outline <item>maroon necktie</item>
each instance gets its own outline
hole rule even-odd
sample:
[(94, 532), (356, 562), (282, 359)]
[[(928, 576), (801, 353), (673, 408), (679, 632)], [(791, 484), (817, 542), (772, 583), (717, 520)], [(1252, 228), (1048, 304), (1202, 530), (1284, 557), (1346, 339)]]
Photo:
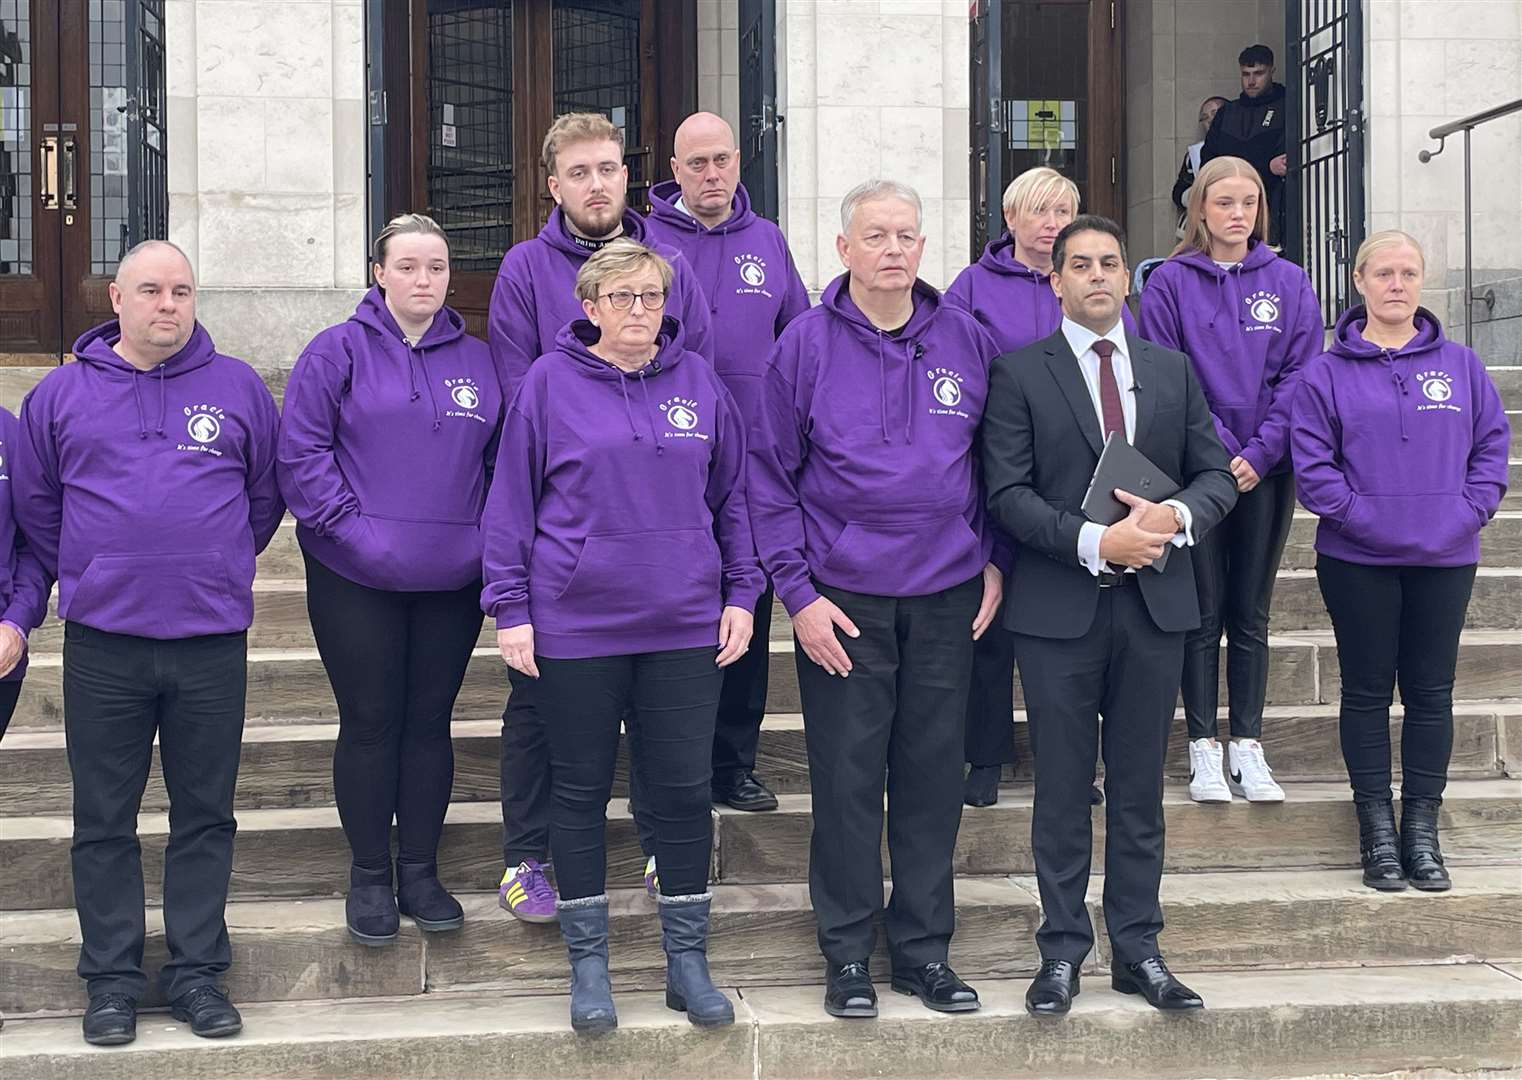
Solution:
[(1123, 407), (1111, 360), (1115, 347), (1114, 343), (1106, 339), (1095, 340), (1092, 348), (1099, 359), (1099, 388), (1104, 437), (1107, 439), (1112, 432), (1119, 432), (1122, 439), (1126, 438)]

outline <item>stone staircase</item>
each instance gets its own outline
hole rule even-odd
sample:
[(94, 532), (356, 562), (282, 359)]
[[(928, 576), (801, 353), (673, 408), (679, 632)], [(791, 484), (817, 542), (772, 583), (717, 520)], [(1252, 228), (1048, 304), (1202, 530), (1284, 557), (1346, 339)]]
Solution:
[[(1337, 745), (1337, 650), (1314, 583), (1313, 517), (1297, 515), (1275, 599), (1266, 748), (1289, 797), (1281, 806), (1198, 806), (1188, 801), (1182, 718), (1170, 742), (1164, 952), (1208, 1002), (1203, 1014), (1169, 1018), (1109, 990), (1097, 877), (1090, 898), (1100, 941), (1081, 997), (1065, 1022), (1036, 1022), (1022, 1011), (1040, 914), (1030, 854), (1029, 752), (1017, 684), (1016, 735), (1021, 758), (996, 807), (965, 811), (958, 846), (958, 929), (952, 961), (982, 992), (982, 1012), (947, 1018), (885, 991), (876, 1023), (834, 1022), (819, 1008), (822, 974), (806, 887), (809, 799), (796, 676), (782, 613), (774, 619), (772, 682), (758, 769), (782, 794), (775, 814), (715, 813), (713, 971), (738, 1004), (734, 1028), (701, 1033), (664, 1007), (656, 907), (639, 888), (642, 862), (624, 801), (623, 765), (609, 817), (613, 968), (622, 1026), (607, 1039), (579, 1040), (567, 1028), (565, 955), (555, 928), (518, 924), (497, 907), (494, 889), (501, 872), (497, 753), (505, 678), (487, 626), (468, 672), (455, 718), (456, 781), (440, 854), (441, 874), (468, 911), (462, 931), (425, 937), (406, 922), (394, 948), (354, 946), (342, 926), (348, 858), (330, 787), (336, 712), (307, 624), (301, 560), (288, 522), (260, 560), (238, 808), (240, 831), (228, 913), (234, 960), (227, 982), (246, 1019), (241, 1037), (211, 1043), (150, 1012), (129, 1048), (88, 1048), (79, 1038), (78, 924), (71, 909), (69, 783), (62, 729), (58, 624), (39, 629), (21, 703), (0, 755), (0, 1077), (15, 1078), (610, 1076), (1276, 1076), (1522, 1069), (1522, 441), (1513, 435), (1513, 494), (1484, 535), (1484, 562), (1460, 650), (1452, 779), (1443, 810), (1444, 843), (1457, 885), (1447, 894), (1378, 894), (1358, 884), (1356, 826)], [(167, 804), (155, 764), (140, 819), (149, 909), (148, 969), (164, 958), (160, 903)], [(1522, 366), (1492, 369), (1511, 409), (1522, 410)], [(0, 402), (14, 409), (32, 377), (0, 370)]]

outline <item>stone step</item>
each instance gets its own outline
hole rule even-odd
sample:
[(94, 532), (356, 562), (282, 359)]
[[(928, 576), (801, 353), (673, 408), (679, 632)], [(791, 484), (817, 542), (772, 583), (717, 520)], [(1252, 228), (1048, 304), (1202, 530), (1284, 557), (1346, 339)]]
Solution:
[(1522, 366), (1489, 366), (1488, 371), (1497, 388), (1504, 403), (1509, 410), (1522, 409)]
[[(1188, 800), (1187, 787), (1170, 784), (1165, 793), (1169, 867), (1176, 870), (1279, 869), (1352, 866), (1357, 860), (1356, 826), (1346, 782), (1286, 784), (1287, 802), (1276, 805), (1196, 805)], [(241, 811), (230, 894), (235, 898), (301, 899), (344, 895), (347, 889), (349, 852), (333, 807)], [(715, 882), (726, 884), (764, 884), (804, 880), (812, 818), (807, 795), (782, 795), (776, 813), (746, 814), (719, 807), (715, 812)], [(73, 904), (68, 852), (72, 830), (68, 815), (7, 817), (0, 832), (0, 911), (64, 908)], [(1510, 779), (1455, 780), (1444, 795), (1444, 849), (1451, 862), (1516, 862), (1522, 847), (1522, 783)], [(997, 806), (964, 812), (958, 844), (957, 873), (982, 875), (1030, 873), (1030, 786), (1006, 790)], [(501, 876), (501, 808), (492, 801), (451, 805), (439, 853), (440, 877), (448, 888), (465, 891), (495, 889)], [(624, 801), (614, 799), (608, 812), (608, 879), (613, 886), (640, 881), (644, 863)], [(162, 895), (163, 847), (169, 829), (165, 814), (145, 812), (138, 821), (149, 902)], [(1102, 836), (1103, 809), (1096, 812), (1096, 834)]]
[[(315, 649), (251, 649), (248, 668), (248, 718), (252, 723), (336, 719), (336, 708), (327, 678)], [(1336, 703), (1340, 686), (1333, 635), (1328, 631), (1272, 634), (1268, 700), (1271, 706)], [(1465, 631), (1461, 638), (1455, 692), (1457, 700), (1486, 700), (1517, 696), (1522, 668), (1522, 634), (1514, 630)], [(62, 728), (61, 654), (41, 653), (33, 655), (11, 730)], [(505, 668), (494, 648), (479, 648), (471, 659), (455, 710), (455, 720), (499, 717), (508, 692)], [(800, 707), (793, 643), (775, 637), (769, 644), (771, 655), (768, 707), (775, 712), (798, 712)], [(1023, 702), (1017, 674), (1015, 688), (1017, 706)]]
[[(1522, 898), (1515, 867), (1474, 867), (1458, 870), (1454, 890), (1436, 898), (1417, 893), (1384, 894), (1365, 888), (1352, 870), (1213, 873), (1165, 876), (1161, 892), (1167, 924), (1160, 946), (1178, 972), (1522, 959)], [(393, 948), (362, 948), (348, 940), (342, 900), (236, 902), (227, 911), (234, 959), (226, 983), (238, 1002), (418, 995), (430, 991), (496, 991), (512, 996), (565, 992), (567, 978), (564, 945), (555, 927), (517, 923), (499, 908), (495, 894), (465, 894), (466, 924), (458, 933), (423, 935), (408, 921)], [(722, 984), (781, 986), (814, 983), (821, 973), (807, 884), (715, 887), (709, 957), (713, 977)], [(0, 1009), (8, 1017), (84, 1009), (84, 986), (74, 971), (80, 938), (72, 910), (0, 913)], [(957, 883), (957, 930), (950, 961), (969, 980), (1033, 974), (1040, 962), (1033, 939), (1041, 911), (1034, 878), (961, 878)], [(612, 892), (611, 969), (618, 991), (657, 990), (665, 975), (655, 903), (639, 888)], [(1101, 904), (1102, 879), (1091, 881), (1089, 903), (1099, 945), (1085, 967), (1096, 974), (1111, 961)], [(155, 971), (167, 958), (160, 908), (150, 909), (146, 970)], [(879, 971), (891, 970), (884, 945), (872, 965)], [(156, 990), (142, 1005), (164, 1004)]]
[(1509, 456), (1513, 458), (1522, 456), (1522, 412), (1514, 409), (1508, 409), (1507, 414), (1511, 429), (1510, 450)]
[[(1499, 512), (1481, 532), (1481, 564), (1490, 567), (1505, 567), (1522, 566), (1522, 510), (1504, 510)], [(1316, 558), (1314, 547), (1318, 518), (1308, 512), (1296, 509), (1281, 565), (1282, 570), (1314, 570)]]
[[(278, 725), (254, 725), (245, 729), (237, 795), (238, 809), (270, 809), (333, 805), (332, 761), (338, 726), (332, 721)], [(71, 804), (71, 782), (62, 731), (16, 731), (0, 744), (0, 814), (39, 815), (69, 813)], [(1262, 741), (1269, 761), (1280, 781), (1340, 780), (1345, 777), (1339, 743), (1336, 705), (1275, 706), (1266, 710)], [(1468, 702), (1456, 708), (1454, 747), (1448, 775), (1456, 779), (1522, 775), (1522, 701)], [(493, 720), (456, 720), (452, 728), (455, 754), (454, 803), (499, 800), (500, 722)], [(786, 794), (810, 790), (802, 715), (793, 712), (767, 715), (758, 745), (758, 772), (772, 789)], [(1174, 719), (1165, 773), (1172, 779), (1189, 779), (1186, 727), (1181, 709)], [(1005, 772), (1006, 781), (1031, 780), (1030, 742), (1023, 709), (1013, 715), (1017, 764)], [(156, 749), (142, 810), (168, 810)], [(627, 796), (627, 757), (621, 747), (614, 795)], [(1399, 769), (1401, 724), (1398, 707), (1390, 729), (1395, 768)], [(1220, 710), (1220, 737), (1227, 737), (1226, 711)]]
[(578, 1037), (569, 1030), (566, 998), (546, 995), (506, 1000), (498, 994), (433, 993), (395, 1000), (254, 1004), (244, 1009), (244, 1033), (212, 1043), (163, 1018), (145, 1016), (134, 1045), (106, 1051), (84, 1045), (74, 1018), (9, 1021), (0, 1044), (0, 1066), (7, 1075), (37, 1080), (158, 1080), (170, 1076), (217, 1076), (223, 1080), (404, 1077), (425, 1080), (483, 1074), (498, 1078), (680, 1076), (744, 1080), (871, 1077), (1156, 1075), (1170, 1077), (1347, 1074), (1350, 1065), (1367, 1074), (1429, 1068), (1460, 1071), (1514, 1068), (1522, 1054), (1522, 967), (1467, 964), (1274, 972), (1203, 972), (1189, 979), (1208, 1007), (1186, 1018), (1159, 1014), (1135, 997), (1115, 993), (1104, 978), (1089, 978), (1070, 1015), (1059, 1022), (1032, 1019), (1022, 1009), (1026, 979), (980, 981), (981, 1012), (953, 1016), (930, 1013), (913, 1000), (883, 991), (876, 1022), (842, 1023), (823, 1014), (819, 987), (732, 987), (736, 1024), (700, 1031), (666, 1007), (660, 993), (621, 993), (618, 1032), (596, 1039)]

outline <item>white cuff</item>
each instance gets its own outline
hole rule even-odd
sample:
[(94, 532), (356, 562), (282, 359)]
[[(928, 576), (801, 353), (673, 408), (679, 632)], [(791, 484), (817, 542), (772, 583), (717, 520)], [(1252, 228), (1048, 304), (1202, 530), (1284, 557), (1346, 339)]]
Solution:
[(1187, 505), (1178, 500), (1171, 499), (1163, 501), (1162, 505), (1177, 508), (1183, 520), (1183, 530), (1175, 534), (1171, 542), (1175, 547), (1194, 546), (1196, 542), (1192, 530), (1192, 512)]
[(1102, 572), (1103, 562), (1100, 556), (1100, 545), (1107, 527), (1094, 522), (1088, 521), (1081, 524), (1077, 545), (1077, 555), (1080, 562), (1089, 572), (1097, 577)]

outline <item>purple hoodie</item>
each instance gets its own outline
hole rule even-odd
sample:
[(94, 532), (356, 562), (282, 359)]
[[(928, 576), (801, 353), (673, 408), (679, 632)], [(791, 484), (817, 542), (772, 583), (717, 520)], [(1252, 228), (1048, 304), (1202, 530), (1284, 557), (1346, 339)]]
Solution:
[(1261, 477), (1289, 470), (1289, 416), (1302, 368), (1323, 350), (1324, 334), (1320, 305), (1305, 271), (1254, 239), (1243, 262), (1230, 269), (1220, 268), (1207, 253), (1193, 250), (1166, 259), (1150, 276), (1141, 298), (1141, 337), (1189, 355), (1209, 405), (1218, 433), (1230, 457), (1241, 456)]
[[(1000, 354), (1012, 352), (1051, 335), (1060, 327), (1062, 318), (1060, 303), (1050, 284), (1049, 276), (1017, 260), (1014, 255), (1014, 239), (1005, 232), (996, 240), (990, 242), (977, 262), (964, 268), (944, 294), (944, 298), (967, 310), (988, 330)], [(1128, 307), (1122, 306), (1122, 320), (1126, 330), (1134, 334), (1138, 330)]]
[(271, 394), (258, 374), (244, 362), (218, 353), (200, 323), (183, 349), (153, 369), (141, 373), (112, 350), (121, 330), (114, 320), (85, 333), (73, 346), (77, 360), (49, 372), (23, 401), (13, 475), (15, 516), (45, 569), (59, 580), (59, 617), (101, 630), (158, 639), (177, 639), (245, 631), (252, 622), (255, 557), (271, 539), (284, 513), (275, 475), (278, 414)]
[(378, 287), (370, 289), (349, 321), (319, 333), (296, 363), (287, 386), (280, 432), (278, 476), (281, 492), (297, 520), (300, 545), (327, 568), (362, 585), (389, 591), (442, 591), (459, 589), (479, 580), (481, 552), (479, 523), (501, 421), (502, 399), (488, 346), (465, 334), (461, 316), (444, 306), (415, 348), (407, 344)]
[(723, 329), (715, 335), (715, 367), (747, 421), (759, 412), (761, 379), (774, 342), (785, 326), (810, 306), (808, 295), (780, 229), (773, 223), (754, 214), (744, 185), (737, 187), (730, 218), (711, 230), (674, 204), (682, 194), (676, 181), (656, 185), (652, 192), (652, 213), (646, 220), (647, 235), (681, 252), (693, 269), (707, 299), (712, 324)]
[(1417, 309), (1415, 338), (1393, 353), (1363, 339), (1367, 311), (1358, 305), (1341, 316), (1329, 350), (1307, 365), (1293, 408), (1291, 441), (1299, 502), (1320, 517), (1315, 547), (1320, 554), (1355, 563), (1383, 565), (1461, 566), (1479, 562), (1479, 531), (1497, 510), (1507, 488), (1510, 430), (1498, 391), (1476, 353), (1444, 338), (1439, 321), (1425, 309)]
[[(510, 400), (533, 359), (557, 349), (559, 331), (585, 314), (575, 294), (576, 274), (595, 249), (581, 245), (569, 230), (560, 207), (555, 207), (537, 237), (511, 246), (503, 258), (490, 300), (488, 338), (505, 398)], [(677, 251), (655, 242), (646, 234), (645, 218), (627, 209), (622, 219), (623, 235), (647, 244), (673, 264), (674, 277), (664, 313), (679, 321), (683, 347), (712, 360), (713, 354), (708, 308), (691, 268)]]
[[(19, 443), (19, 426), (15, 417), (6, 409), (0, 407), (0, 557), (0, 621), (14, 627), (25, 639), (46, 617), (52, 580), (17, 528), (12, 510), (11, 463)], [(0, 680), (4, 682), (21, 681), (27, 668), (27, 656), (24, 651), (16, 666)]]
[(844, 274), (828, 286), (819, 305), (792, 322), (780, 337), (763, 381), (764, 407), (751, 429), (752, 448), (746, 475), (752, 522), (762, 561), (790, 615), (819, 598), (811, 578), (845, 590), (888, 596), (929, 595), (969, 580), (993, 559), (1007, 572), (1009, 557), (1002, 544), (994, 557), (994, 533), (986, 522), (975, 441), (986, 398), (988, 366), (998, 350), (985, 330), (963, 309), (944, 303), (932, 287), (916, 281), (913, 316), (896, 336), (877, 330), (851, 299)]
[(565, 659), (716, 646), (723, 606), (752, 610), (765, 585), (754, 552), (742, 481), (745, 450), (743, 424), (727, 391), (705, 358), (683, 349), (675, 321), (665, 319), (656, 357), (641, 371), (627, 375), (590, 352), (599, 332), (582, 319), (563, 329), (554, 351), (533, 362), (506, 414), (495, 477), (483, 518), (485, 579), (481, 606), (503, 629), (532, 622), (536, 654)]

